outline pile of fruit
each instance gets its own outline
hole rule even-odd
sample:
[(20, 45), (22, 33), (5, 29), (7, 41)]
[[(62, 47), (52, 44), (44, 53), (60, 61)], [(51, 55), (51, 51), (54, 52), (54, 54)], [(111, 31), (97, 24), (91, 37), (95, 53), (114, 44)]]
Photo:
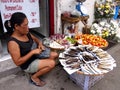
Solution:
[(101, 48), (106, 47), (108, 46), (108, 42), (106, 40), (99, 36), (88, 34), (79, 34), (81, 35), (76, 35), (75, 38), (79, 43), (79, 40), (83, 39), (82, 40), (82, 44), (86, 45), (90, 44), (94, 46), (97, 46)]
[(56, 35), (52, 35), (50, 38), (50, 39), (55, 41), (61, 45), (66, 46), (64, 45), (69, 45), (71, 43), (72, 44), (79, 45), (77, 44), (82, 44), (86, 45), (90, 44), (94, 46), (99, 46), (97, 47), (103, 48), (108, 46), (108, 42), (104, 39), (102, 37), (90, 34), (75, 34), (75, 36), (71, 38), (71, 37), (63, 35), (64, 34), (54, 34)]

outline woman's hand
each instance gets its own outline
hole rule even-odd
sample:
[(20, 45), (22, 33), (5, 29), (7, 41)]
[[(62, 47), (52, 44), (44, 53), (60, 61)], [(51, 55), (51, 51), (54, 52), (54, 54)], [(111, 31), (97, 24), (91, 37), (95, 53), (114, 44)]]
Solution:
[(42, 43), (41, 41), (40, 43), (40, 40), (31, 34), (31, 35), (33, 39), (37, 44), (37, 48), (42, 49), (40, 50), (45, 50), (45, 48)]
[(45, 50), (45, 47), (41, 44), (39, 44), (38, 47), (39, 49), (44, 50)]
[(42, 49), (36, 48), (37, 49), (33, 49), (32, 52), (34, 54), (40, 54), (42, 51)]
[(31, 34), (31, 35), (33, 39), (37, 44), (37, 47), (40, 49), (45, 50), (45, 48), (42, 43), (41, 41), (40, 43), (40, 40)]

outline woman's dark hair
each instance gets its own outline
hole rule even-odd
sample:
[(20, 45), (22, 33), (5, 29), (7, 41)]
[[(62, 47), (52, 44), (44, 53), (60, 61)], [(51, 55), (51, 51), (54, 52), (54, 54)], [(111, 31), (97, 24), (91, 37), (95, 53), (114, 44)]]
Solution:
[(7, 30), (8, 35), (9, 34), (12, 34), (13, 30), (11, 27), (9, 19), (8, 21), (7, 19), (4, 23), (4, 25)]
[(13, 32), (13, 31), (15, 24), (20, 25), (22, 24), (25, 18), (27, 18), (25, 14), (21, 12), (16, 12), (14, 13), (13, 13), (10, 20), (6, 20), (4, 24), (4, 25), (7, 30), (7, 32)]
[(26, 15), (24, 13), (20, 12), (17, 12), (13, 13), (10, 20), (11, 28), (14, 28), (15, 24), (20, 25), (21, 25), (26, 17)]

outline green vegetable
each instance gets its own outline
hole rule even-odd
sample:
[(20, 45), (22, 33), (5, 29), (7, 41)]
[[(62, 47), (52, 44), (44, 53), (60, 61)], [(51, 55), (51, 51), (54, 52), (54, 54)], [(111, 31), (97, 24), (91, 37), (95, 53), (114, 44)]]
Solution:
[(77, 41), (73, 38), (67, 37), (66, 40), (67, 40), (73, 44), (75, 44)]

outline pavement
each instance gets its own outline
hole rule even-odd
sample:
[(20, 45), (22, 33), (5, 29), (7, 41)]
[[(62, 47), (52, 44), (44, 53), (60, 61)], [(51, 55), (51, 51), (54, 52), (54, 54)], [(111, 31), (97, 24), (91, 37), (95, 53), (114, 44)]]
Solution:
[[(19, 70), (9, 75), (2, 76), (0, 79), (0, 90), (82, 90), (82, 88), (78, 85), (73, 82), (69, 77), (71, 76), (67, 74), (66, 71), (64, 71), (62, 66), (59, 63), (52, 71), (41, 77), (44, 81), (46, 81), (47, 84), (43, 87), (39, 87), (35, 86), (30, 83), (29, 82), (29, 78), (24, 72), (19, 69)], [(120, 78), (119, 80), (120, 74), (120, 65), (119, 67), (120, 62), (119, 57), (120, 59), (120, 44), (118, 44), (116, 45), (111, 48), (107, 50), (109, 54), (111, 54), (116, 61), (117, 65), (118, 66), (108, 73), (104, 75), (104, 78), (103, 78), (99, 81), (93, 86), (88, 90), (120, 90)]]

